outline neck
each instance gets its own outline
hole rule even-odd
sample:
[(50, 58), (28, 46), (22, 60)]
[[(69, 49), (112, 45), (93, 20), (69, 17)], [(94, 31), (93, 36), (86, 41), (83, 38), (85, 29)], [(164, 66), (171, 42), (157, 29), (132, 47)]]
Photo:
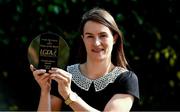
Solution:
[(91, 79), (95, 79), (99, 78), (108, 73), (114, 68), (114, 66), (111, 62), (111, 60), (106, 60), (99, 62), (98, 62), (87, 60), (86, 64), (85, 62), (83, 69), (84, 67), (84, 74), (88, 75), (86, 77), (90, 78)]

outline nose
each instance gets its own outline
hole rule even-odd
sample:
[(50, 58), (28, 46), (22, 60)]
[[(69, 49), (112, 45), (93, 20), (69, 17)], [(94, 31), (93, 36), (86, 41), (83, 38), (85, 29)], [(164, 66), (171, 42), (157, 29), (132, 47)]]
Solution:
[(101, 44), (101, 40), (97, 37), (96, 39), (95, 37), (94, 44), (95, 46), (99, 46)]

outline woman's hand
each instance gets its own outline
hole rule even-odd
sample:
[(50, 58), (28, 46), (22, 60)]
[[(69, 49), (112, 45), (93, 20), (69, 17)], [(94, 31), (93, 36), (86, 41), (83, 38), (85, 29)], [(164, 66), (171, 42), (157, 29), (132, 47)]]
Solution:
[(50, 93), (51, 85), (51, 81), (50, 74), (45, 72), (47, 71), (44, 69), (37, 69), (33, 67), (35, 66), (31, 65), (30, 64), (30, 68), (32, 72), (35, 79), (39, 85), (41, 89), (41, 92)]
[(57, 68), (51, 68), (53, 69), (49, 70), (50, 75), (51, 73), (51, 78), (57, 82), (58, 84), (58, 90), (61, 95), (64, 99), (68, 99), (67, 98), (71, 91), (71, 84), (72, 74), (69, 73), (61, 69)]

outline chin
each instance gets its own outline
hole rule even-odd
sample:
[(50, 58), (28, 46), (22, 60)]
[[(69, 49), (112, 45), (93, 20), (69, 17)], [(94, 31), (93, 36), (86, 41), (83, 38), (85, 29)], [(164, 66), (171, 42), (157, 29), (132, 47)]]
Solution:
[(103, 57), (95, 57), (94, 60), (101, 61), (105, 60), (107, 58)]

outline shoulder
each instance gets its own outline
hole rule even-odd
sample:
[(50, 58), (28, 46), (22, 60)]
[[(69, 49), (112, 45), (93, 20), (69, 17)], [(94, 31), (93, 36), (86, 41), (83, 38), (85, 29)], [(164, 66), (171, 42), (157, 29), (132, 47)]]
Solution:
[(138, 78), (136, 74), (132, 71), (126, 71), (124, 72), (123, 72), (117, 77), (115, 82), (121, 84), (122, 85), (126, 85), (127, 87), (132, 86), (132, 87), (135, 86), (133, 87), (137, 86), (138, 88), (139, 83), (138, 85), (139, 81), (138, 83)]
[(138, 78), (136, 74), (132, 71), (127, 70), (127, 71), (121, 73), (121, 75), (119, 75), (118, 79), (121, 80), (131, 80), (129, 79), (137, 80), (138, 82)]
[(117, 68), (116, 72), (118, 75), (117, 79), (115, 80), (126, 80), (131, 79), (138, 80), (138, 78), (136, 74), (134, 74), (136, 73), (132, 71), (121, 67), (115, 67)]
[(116, 78), (115, 83), (119, 89), (122, 89), (119, 91), (124, 91), (122, 92), (130, 94), (132, 95), (139, 99), (139, 84), (137, 75), (132, 71), (126, 71), (122, 73)]

